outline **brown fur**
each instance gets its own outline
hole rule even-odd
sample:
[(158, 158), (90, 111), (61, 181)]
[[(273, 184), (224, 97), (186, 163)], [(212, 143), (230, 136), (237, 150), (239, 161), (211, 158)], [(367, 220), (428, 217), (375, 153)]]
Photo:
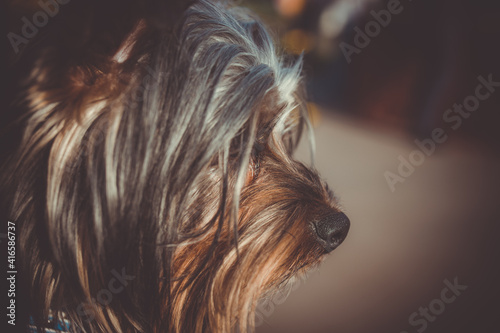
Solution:
[[(4, 168), (12, 177), (3, 181), (10, 219), (18, 222), (21, 270), (30, 278), (26, 286), (32, 306), (29, 311), (41, 327), (51, 310), (57, 317), (66, 316), (74, 327), (92, 332), (232, 332), (238, 327), (241, 332), (252, 330), (254, 312), (259, 297), (276, 289), (321, 261), (327, 252), (319, 242), (315, 222), (340, 211), (331, 192), (315, 171), (294, 159), (292, 154), (307, 120), (299, 65), (279, 58), (262, 26), (237, 11), (202, 1), (192, 6), (177, 25), (163, 27), (138, 8), (136, 16), (122, 18), (99, 16), (83, 23), (81, 38), (63, 47), (59, 41), (69, 20), (56, 26), (46, 42), (33, 48), (19, 63), (28, 66), (11, 111), (19, 113), (17, 125), (24, 135)], [(108, 305), (92, 301), (122, 267), (135, 278)], [(216, 53), (226, 46), (227, 53)], [(212, 28), (212, 35), (202, 35)]]

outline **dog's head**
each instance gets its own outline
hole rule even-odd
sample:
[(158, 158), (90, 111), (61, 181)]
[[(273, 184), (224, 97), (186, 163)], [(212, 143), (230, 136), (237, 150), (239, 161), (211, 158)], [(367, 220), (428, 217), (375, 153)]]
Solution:
[[(332, 193), (314, 170), (295, 160), (292, 155), (303, 129), (308, 123), (301, 78), (301, 61), (281, 58), (263, 25), (237, 9), (230, 9), (201, 0), (184, 10), (175, 26), (163, 26), (145, 16), (128, 19), (121, 30), (93, 35), (77, 48), (63, 51), (52, 46), (40, 49), (25, 80), (18, 109), (22, 111), (23, 140), (7, 168), (13, 176), (6, 188), (12, 188), (10, 217), (18, 222), (22, 269), (30, 277), (29, 286), (33, 316), (41, 322), (49, 311), (64, 312), (73, 324), (89, 331), (228, 332), (251, 328), (257, 299), (314, 265), (343, 241), (349, 228), (349, 220), (339, 209)], [(114, 293), (117, 272), (126, 272), (128, 277), (119, 292)], [(106, 33), (114, 37), (108, 46)], [(113, 296), (101, 302), (104, 294)]]

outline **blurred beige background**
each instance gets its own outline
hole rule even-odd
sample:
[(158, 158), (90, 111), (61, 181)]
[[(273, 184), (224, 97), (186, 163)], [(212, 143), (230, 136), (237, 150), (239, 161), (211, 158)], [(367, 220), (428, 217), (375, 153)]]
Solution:
[[(344, 243), (328, 257), (324, 264), (282, 302), (269, 305), (259, 312), (257, 333), (443, 333), (500, 333), (500, 176), (500, 87), (453, 131), (443, 117), (447, 110), (474, 94), (479, 75), (500, 83), (500, 4), (497, 0), (247, 0), (242, 3), (256, 11), (276, 34), (283, 47), (289, 52), (303, 55), (307, 87), (316, 121), (315, 135), (317, 144), (316, 167), (339, 197), (351, 222), (350, 233)], [(393, 193), (383, 175), (388, 171), (397, 174), (400, 155), (407, 160), (417, 147), (413, 140), (429, 139), (436, 128), (443, 128), (448, 137), (403, 183), (397, 183)], [(468, 287), (447, 304), (442, 301), (453, 296), (444, 280)], [(383, 25), (380, 20), (395, 3), (400, 7)], [(304, 144), (298, 152), (299, 158), (309, 162), (308, 148)], [(346, 45), (358, 49), (346, 56)]]
[[(434, 322), (429, 322), (425, 332), (500, 332), (499, 300), (500, 294), (498, 261), (500, 253), (498, 239), (500, 212), (499, 208), (500, 190), (498, 173), (500, 169), (500, 158), (478, 147), (465, 143), (451, 132), (449, 140), (438, 147), (434, 155), (427, 158), (404, 183), (396, 185), (395, 193), (391, 192), (384, 177), (384, 171), (396, 171), (399, 155), (407, 156), (416, 148), (411, 138), (395, 132), (385, 131), (355, 122), (347, 118), (323, 112), (320, 124), (316, 129), (317, 151), (316, 164), (318, 169), (341, 199), (342, 204), (351, 220), (350, 233), (344, 243), (328, 257), (324, 264), (293, 292), (282, 305), (278, 305), (256, 332), (318, 333), (417, 332), (423, 325), (409, 325), (409, 315), (423, 307), (428, 307), (432, 300), (440, 297), (445, 278), (452, 282), (456, 276), (460, 285), (467, 285), (467, 289), (436, 318)], [(302, 146), (298, 155), (305, 161), (309, 160), (307, 148)]]

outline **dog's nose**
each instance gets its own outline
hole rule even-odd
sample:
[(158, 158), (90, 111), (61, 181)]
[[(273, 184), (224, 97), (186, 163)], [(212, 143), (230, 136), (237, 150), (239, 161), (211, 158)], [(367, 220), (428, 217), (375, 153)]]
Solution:
[(343, 242), (347, 235), (350, 227), (350, 222), (347, 216), (344, 213), (341, 212), (337, 213), (331, 214), (321, 219), (315, 223), (315, 227), (319, 242), (321, 243), (327, 252), (331, 252), (336, 248)]

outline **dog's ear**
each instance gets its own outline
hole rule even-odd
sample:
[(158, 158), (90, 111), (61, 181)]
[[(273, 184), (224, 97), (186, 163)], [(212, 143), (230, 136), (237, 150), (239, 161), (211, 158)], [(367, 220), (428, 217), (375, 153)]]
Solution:
[[(146, 52), (153, 42), (150, 37), (158, 32), (169, 33), (174, 30), (184, 12), (195, 0), (74, 0), (58, 6), (58, 13), (51, 18), (46, 26), (40, 29), (37, 35), (24, 47), (16, 64), (12, 69), (13, 75), (21, 86), (15, 89), (24, 90), (29, 89), (33, 92), (32, 97), (44, 95), (36, 100), (45, 102), (60, 101), (76, 105), (70, 109), (76, 110), (83, 97), (92, 95), (96, 91), (109, 97), (113, 93), (111, 89), (116, 86), (118, 82), (106, 82), (107, 78), (118, 78), (117, 73), (124, 73), (121, 68), (116, 68), (116, 55), (124, 46), (132, 33), (136, 33), (141, 45), (140, 49)], [(33, 10), (38, 8), (34, 3)], [(146, 30), (148, 35), (143, 35)]]

